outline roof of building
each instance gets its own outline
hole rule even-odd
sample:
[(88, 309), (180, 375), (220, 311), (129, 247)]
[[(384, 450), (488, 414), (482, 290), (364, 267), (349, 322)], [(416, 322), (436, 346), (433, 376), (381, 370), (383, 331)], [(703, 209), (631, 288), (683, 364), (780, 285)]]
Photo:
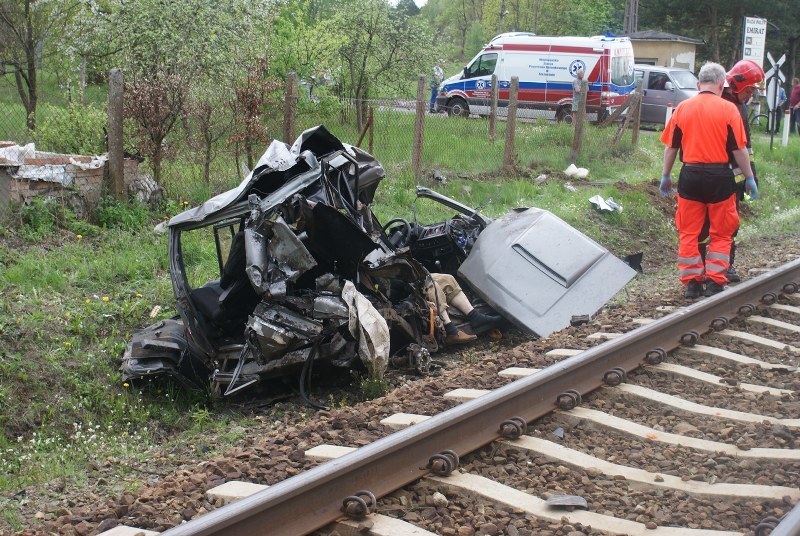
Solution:
[(619, 35), (628, 37), (633, 41), (672, 41), (689, 43), (694, 44), (701, 44), (705, 43), (702, 39), (698, 39), (682, 36), (660, 31), (648, 30), (644, 31), (640, 31)]

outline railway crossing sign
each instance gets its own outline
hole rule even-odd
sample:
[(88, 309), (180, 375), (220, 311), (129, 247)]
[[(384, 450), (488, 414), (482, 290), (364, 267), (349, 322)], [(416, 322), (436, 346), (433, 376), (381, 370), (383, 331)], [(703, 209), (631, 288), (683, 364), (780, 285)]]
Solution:
[(780, 69), (786, 59), (786, 54), (782, 55), (779, 60), (775, 61), (771, 54), (767, 51), (767, 59), (772, 67), (764, 74), (767, 81), (766, 99), (767, 105), (770, 111), (777, 109), (778, 105), (779, 86), (786, 81), (785, 76)]

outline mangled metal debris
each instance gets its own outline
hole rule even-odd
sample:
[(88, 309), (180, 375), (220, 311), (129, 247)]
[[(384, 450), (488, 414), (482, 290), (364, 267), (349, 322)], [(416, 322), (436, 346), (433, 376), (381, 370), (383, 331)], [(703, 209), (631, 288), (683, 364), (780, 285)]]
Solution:
[[(592, 287), (591, 269), (599, 264), (601, 277), (606, 277), (614, 259), (609, 253), (572, 229), (583, 252), (591, 249), (592, 257), (564, 266), (558, 252), (543, 252), (546, 235), (537, 240), (539, 249), (531, 253), (530, 240), (509, 241), (507, 254), (518, 258), (512, 277), (520, 278), (513, 290), (528, 303), (521, 308), (509, 305), (509, 297), (497, 292), (500, 275), (481, 268), (490, 264), (486, 256), (501, 253), (478, 245), (503, 233), (508, 219), (493, 221), (469, 207), (424, 188), (418, 188), (417, 197), (433, 199), (460, 213), (449, 221), (423, 226), (399, 217), (382, 226), (369, 208), (385, 170), (375, 158), (358, 148), (343, 144), (322, 126), (304, 132), (292, 146), (274, 140), (251, 174), (237, 187), (171, 219), (168, 225), (171, 274), (179, 318), (161, 321), (134, 334), (123, 357), (122, 368), (126, 380), (167, 373), (189, 386), (211, 385), (218, 394), (233, 394), (268, 378), (298, 374), (302, 381), (312, 364), (361, 370), (372, 377), (381, 377), (387, 366), (406, 367), (426, 374), (431, 363), (430, 354), (438, 351), (445, 339), (439, 315), (425, 295), (431, 271), (461, 276), (466, 291), (490, 304), (514, 323), (542, 335), (530, 313), (562, 309), (570, 314), (592, 314), (584, 304), (570, 312), (566, 303), (554, 309), (558, 291), (530, 275), (544, 269), (566, 292), (570, 286)], [(197, 286), (190, 281), (198, 270), (190, 265), (200, 248), (198, 233), (213, 243), (217, 275)], [(612, 295), (633, 276), (615, 275), (595, 297)], [(570, 322), (559, 313), (557, 320), (547, 323), (548, 330)], [(552, 224), (541, 232), (564, 231)], [(591, 306), (601, 307), (604, 302), (591, 301)], [(530, 214), (521, 218), (530, 224)]]

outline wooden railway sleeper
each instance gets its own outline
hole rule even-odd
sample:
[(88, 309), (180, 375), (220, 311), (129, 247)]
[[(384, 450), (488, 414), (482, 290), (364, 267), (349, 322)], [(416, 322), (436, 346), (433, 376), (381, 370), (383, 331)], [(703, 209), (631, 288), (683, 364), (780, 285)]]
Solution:
[(458, 468), (460, 460), (458, 454), (451, 450), (445, 450), (438, 454), (434, 454), (429, 460), (428, 465), (424, 468), (439, 476), (445, 477), (450, 475), (454, 470)]
[(664, 361), (667, 357), (667, 353), (662, 347), (656, 347), (646, 352), (644, 360), (648, 365), (656, 365)]
[(523, 418), (516, 416), (502, 422), (499, 427), (498, 433), (503, 437), (510, 440), (517, 439), (526, 433), (527, 433), (527, 423)]
[(606, 372), (603, 377), (604, 384), (611, 386), (615, 386), (619, 385), (627, 380), (627, 372), (623, 368), (619, 367), (614, 367)]
[[(344, 498), (341, 510), (349, 518), (358, 520), (363, 519), (368, 515), (373, 512), (377, 504), (376, 496), (368, 490), (359, 490), (354, 495)], [(369, 505), (365, 499), (369, 499)]]
[(556, 401), (556, 406), (561, 409), (567, 411), (573, 409), (582, 402), (582, 396), (576, 389), (570, 389), (558, 394)]

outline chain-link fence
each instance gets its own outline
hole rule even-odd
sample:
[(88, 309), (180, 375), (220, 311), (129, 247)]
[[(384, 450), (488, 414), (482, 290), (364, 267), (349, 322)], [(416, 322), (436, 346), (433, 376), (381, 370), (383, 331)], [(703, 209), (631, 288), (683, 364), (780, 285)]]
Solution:
[[(489, 117), (466, 117), (428, 112), (427, 92), (420, 98), (371, 99), (362, 101), (344, 100), (323, 92), (313, 95), (290, 84), (257, 119), (257, 129), (247, 125), (233, 108), (180, 113), (172, 129), (155, 144), (150, 142), (150, 151), (126, 162), (126, 186), (137, 176), (157, 177), (168, 198), (179, 201), (199, 202), (238, 183), (262, 154), (271, 138), (290, 142), (305, 129), (322, 124), (340, 139), (370, 151), (384, 164), (388, 174), (408, 174), (416, 177), (447, 176), (492, 178), (562, 170), (571, 162), (583, 163), (623, 154), (635, 143), (635, 135), (621, 137), (624, 132), (617, 123), (603, 129), (582, 121), (575, 125), (542, 118), (535, 119), (516, 117), (509, 121), (505, 109), (500, 109), (493, 129)], [(0, 138), (6, 146), (35, 143), (35, 153), (19, 149), (16, 161), (7, 149), (0, 149), (0, 208), (12, 202), (25, 202), (29, 197), (66, 188), (96, 202), (107, 173), (103, 157), (91, 158), (106, 151), (107, 112), (96, 106), (40, 106), (35, 131), (28, 128), (25, 110), (20, 104), (0, 101)], [(128, 118), (122, 143), (130, 155), (143, 146), (141, 129), (133, 129)], [(69, 157), (79, 153), (83, 158)]]

